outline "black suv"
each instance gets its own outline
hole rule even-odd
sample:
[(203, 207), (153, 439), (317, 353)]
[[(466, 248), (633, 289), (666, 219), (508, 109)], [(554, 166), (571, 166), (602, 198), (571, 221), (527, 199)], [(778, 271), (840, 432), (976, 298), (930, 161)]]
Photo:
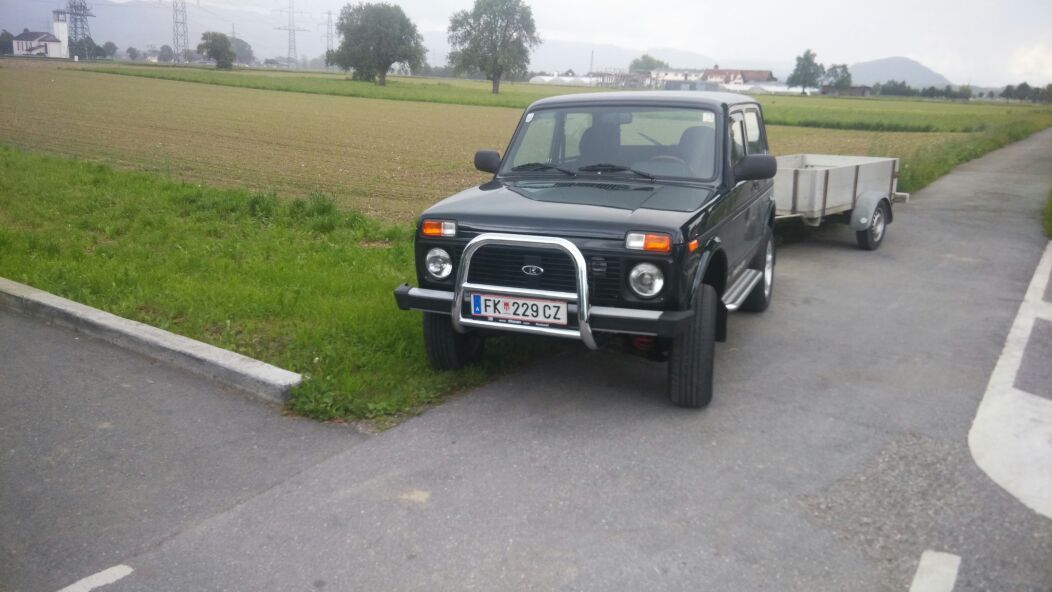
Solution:
[(538, 100), (525, 111), (503, 160), (496, 152), (481, 150), (475, 156), (475, 167), (495, 175), (489, 182), (443, 200), (420, 215), (415, 250), (418, 288), (403, 285), (394, 291), (399, 308), (423, 311), (423, 331), (428, 360), (438, 369), (457, 369), (479, 358), (486, 335), (520, 332), (581, 340), (590, 350), (611, 343), (668, 363), (668, 395), (675, 404), (688, 407), (705, 407), (712, 399), (714, 342), (725, 340), (728, 310), (764, 311), (772, 296), (774, 262), (772, 178), (778, 165), (768, 151), (761, 107), (747, 96), (721, 93), (658, 91), (578, 94)]

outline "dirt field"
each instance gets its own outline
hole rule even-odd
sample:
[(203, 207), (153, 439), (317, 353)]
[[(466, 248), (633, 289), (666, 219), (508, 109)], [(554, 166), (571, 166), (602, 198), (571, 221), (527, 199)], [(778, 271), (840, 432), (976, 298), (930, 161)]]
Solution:
[[(472, 155), (477, 148), (503, 149), (520, 115), (512, 109), (353, 98), (247, 89), (44, 68), (4, 68), (0, 68), (0, 144), (80, 157), (214, 185), (241, 186), (288, 195), (304, 195), (316, 190), (334, 196), (340, 206), (391, 220), (405, 221), (441, 197), (485, 178), (472, 168)], [(931, 133), (888, 133), (773, 126), (768, 130), (775, 153), (812, 152), (909, 156), (932, 149), (963, 134)]]

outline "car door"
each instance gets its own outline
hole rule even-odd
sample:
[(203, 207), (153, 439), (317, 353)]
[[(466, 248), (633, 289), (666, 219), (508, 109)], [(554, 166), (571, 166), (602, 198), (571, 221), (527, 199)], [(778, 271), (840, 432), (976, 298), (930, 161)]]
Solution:
[[(729, 278), (733, 281), (745, 266), (751, 250), (751, 245), (746, 242), (746, 230), (751, 214), (750, 209), (754, 201), (754, 186), (749, 182), (736, 182), (730, 192), (730, 200), (733, 204), (731, 217), (724, 231), (722, 240), (729, 259), (730, 267)], [(729, 158), (732, 169), (747, 153), (744, 124), (744, 113), (740, 110), (730, 112), (728, 121), (729, 149)]]
[[(747, 210), (743, 238), (747, 258), (755, 253), (766, 230), (769, 207), (773, 192), (773, 179), (766, 179), (746, 182), (750, 187), (749, 192), (752, 196), (752, 201)], [(746, 154), (768, 154), (768, 146), (761, 112), (757, 106), (751, 106), (744, 109), (743, 114)]]

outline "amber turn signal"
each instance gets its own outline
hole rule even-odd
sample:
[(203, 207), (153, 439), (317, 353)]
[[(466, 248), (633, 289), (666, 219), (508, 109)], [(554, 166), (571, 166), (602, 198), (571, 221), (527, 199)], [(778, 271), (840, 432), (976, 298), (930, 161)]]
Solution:
[(456, 235), (456, 223), (451, 221), (433, 220), (424, 220), (421, 227), (421, 234), (425, 236), (436, 237), (452, 237)]
[(625, 243), (626, 249), (662, 253), (667, 253), (671, 251), (671, 239), (669, 235), (660, 233), (642, 233), (635, 232), (627, 234)]

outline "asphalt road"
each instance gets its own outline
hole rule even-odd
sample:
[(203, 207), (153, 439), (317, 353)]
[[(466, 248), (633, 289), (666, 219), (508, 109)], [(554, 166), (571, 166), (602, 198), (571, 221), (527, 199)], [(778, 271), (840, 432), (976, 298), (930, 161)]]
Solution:
[[(780, 248), (773, 305), (763, 315), (732, 314), (729, 340), (717, 352), (717, 397), (706, 411), (671, 408), (664, 399), (664, 366), (612, 353), (576, 351), (549, 358), (375, 436), (289, 418), (209, 383), (40, 322), (0, 312), (0, 589), (52, 591), (117, 564), (135, 570), (104, 591), (286, 590), (907, 590), (923, 552), (933, 550), (961, 557), (954, 590), (1052, 590), (1052, 521), (1030, 510), (978, 470), (968, 451), (968, 431), (1045, 243), (1038, 214), (1052, 184), (1052, 129), (956, 169), (900, 207), (881, 251), (859, 252), (846, 228), (825, 228)], [(1052, 371), (1032, 363), (1022, 381), (1046, 385)]]

